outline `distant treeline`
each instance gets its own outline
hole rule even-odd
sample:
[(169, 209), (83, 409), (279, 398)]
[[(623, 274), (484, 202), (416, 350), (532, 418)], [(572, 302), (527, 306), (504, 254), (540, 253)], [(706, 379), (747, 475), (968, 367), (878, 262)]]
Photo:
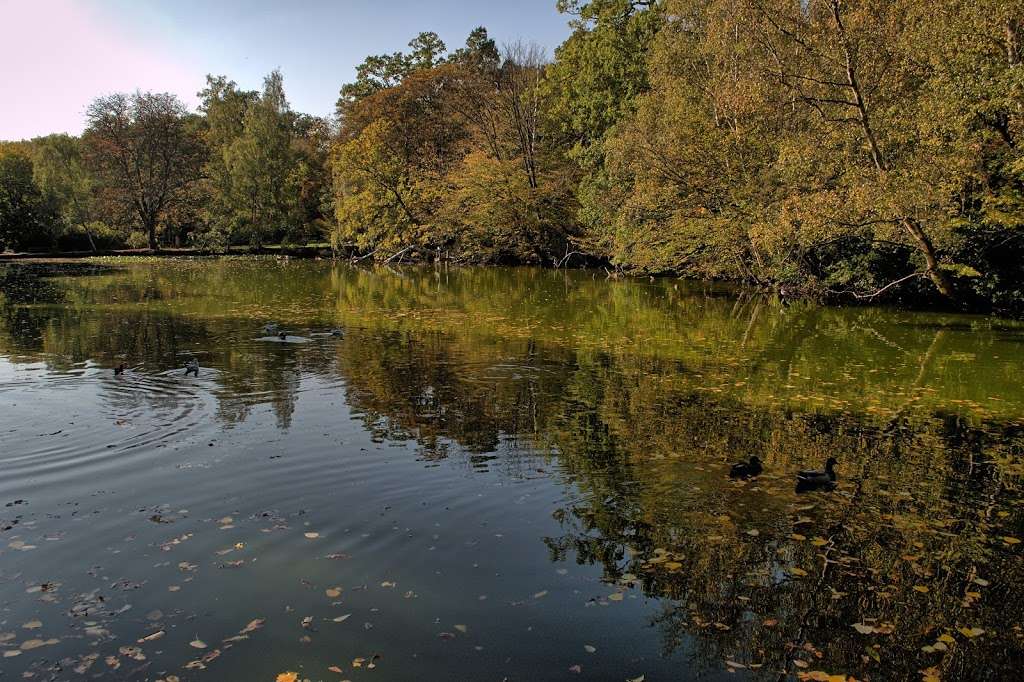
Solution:
[(218, 250), (230, 245), (325, 241), (382, 261), (393, 256), (478, 263), (605, 264), (618, 270), (738, 280), (820, 296), (866, 300), (905, 297), (943, 299), (976, 309), (1024, 314), (1024, 9), (1003, 0), (558, 0), (574, 31), (551, 58), (527, 42), (498, 47), (483, 27), (473, 31), (463, 47), (450, 52), (435, 33), (420, 33), (405, 52), (369, 56), (341, 91), (333, 121), (291, 111), (279, 72), (267, 77), (262, 92), (241, 90), (229, 78), (208, 76), (198, 113), (191, 113), (171, 94), (135, 93), (98, 98), (88, 110), (88, 126), (80, 138), (58, 135), (0, 145), (0, 246), (15, 249), (76, 249), (173, 245)]

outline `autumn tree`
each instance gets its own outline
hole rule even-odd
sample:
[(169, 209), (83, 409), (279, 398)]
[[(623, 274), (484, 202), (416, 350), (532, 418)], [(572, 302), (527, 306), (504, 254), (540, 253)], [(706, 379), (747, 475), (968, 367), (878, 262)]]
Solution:
[(100, 185), (100, 191), (113, 211), (123, 216), (134, 218), (146, 233), (150, 250), (158, 250), (157, 233), (169, 211), (184, 197), (187, 189), (198, 177), (204, 158), (205, 150), (196, 132), (187, 122), (188, 112), (182, 103), (173, 95), (165, 93), (137, 93), (131, 94), (118, 94), (97, 98), (87, 110), (88, 125), (84, 137), (88, 162)]

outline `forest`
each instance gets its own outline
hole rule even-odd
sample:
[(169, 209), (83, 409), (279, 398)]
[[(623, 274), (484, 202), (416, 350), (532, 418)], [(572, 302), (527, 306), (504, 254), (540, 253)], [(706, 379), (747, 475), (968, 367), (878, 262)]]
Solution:
[(994, 0), (557, 0), (572, 33), (551, 55), (525, 40), (499, 46), (482, 26), (452, 50), (433, 32), (420, 33), (403, 52), (368, 56), (340, 91), (335, 116), (323, 119), (291, 109), (280, 72), (268, 74), (261, 91), (243, 90), (227, 76), (208, 76), (194, 112), (172, 94), (139, 92), (98, 97), (88, 108), (85, 132), (0, 143), (0, 251), (94, 251), (183, 247), (215, 253), (238, 247), (319, 244), (366, 261), (421, 260), (558, 267), (603, 266), (610, 275), (643, 274), (726, 280), (827, 300), (924, 302), (1015, 316), (1024, 315), (1024, 11), (1017, 2)]

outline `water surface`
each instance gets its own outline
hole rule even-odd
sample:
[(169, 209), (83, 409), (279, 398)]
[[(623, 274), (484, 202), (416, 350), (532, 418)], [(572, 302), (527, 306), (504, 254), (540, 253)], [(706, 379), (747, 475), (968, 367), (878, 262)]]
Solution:
[[(608, 281), (594, 273), (511, 269), (365, 269), (315, 262), (236, 259), (7, 264), (0, 267), (0, 651), (0, 677), (13, 679), (270, 680), (290, 670), (309, 680), (819, 679), (826, 673), (865, 679), (1014, 679), (1023, 653), (1024, 328), (991, 318), (865, 308), (823, 308), (668, 281)], [(831, 492), (795, 493), (793, 473), (831, 457), (839, 459), (840, 484)], [(731, 481), (727, 465), (753, 454), (764, 460), (767, 472), (755, 481)], [(183, 374), (192, 357), (201, 365), (198, 379)], [(263, 328), (278, 323), (285, 340)]]

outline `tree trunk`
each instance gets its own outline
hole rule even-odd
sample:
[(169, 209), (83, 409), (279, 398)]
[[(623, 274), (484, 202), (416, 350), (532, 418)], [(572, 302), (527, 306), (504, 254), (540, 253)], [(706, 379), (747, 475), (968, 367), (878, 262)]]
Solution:
[(87, 237), (89, 243), (90, 249), (93, 253), (97, 253), (97, 249), (93, 238), (89, 229), (85, 228), (84, 230)]
[(956, 301), (956, 293), (946, 272), (940, 269), (940, 265), (931, 241), (921, 228), (917, 221), (911, 218), (904, 218), (902, 222), (904, 227), (915, 241), (925, 258), (927, 267), (926, 273), (941, 294), (951, 300)]
[(159, 247), (156, 236), (156, 220), (147, 220), (145, 225), (148, 235), (149, 249), (154, 252), (158, 251)]

